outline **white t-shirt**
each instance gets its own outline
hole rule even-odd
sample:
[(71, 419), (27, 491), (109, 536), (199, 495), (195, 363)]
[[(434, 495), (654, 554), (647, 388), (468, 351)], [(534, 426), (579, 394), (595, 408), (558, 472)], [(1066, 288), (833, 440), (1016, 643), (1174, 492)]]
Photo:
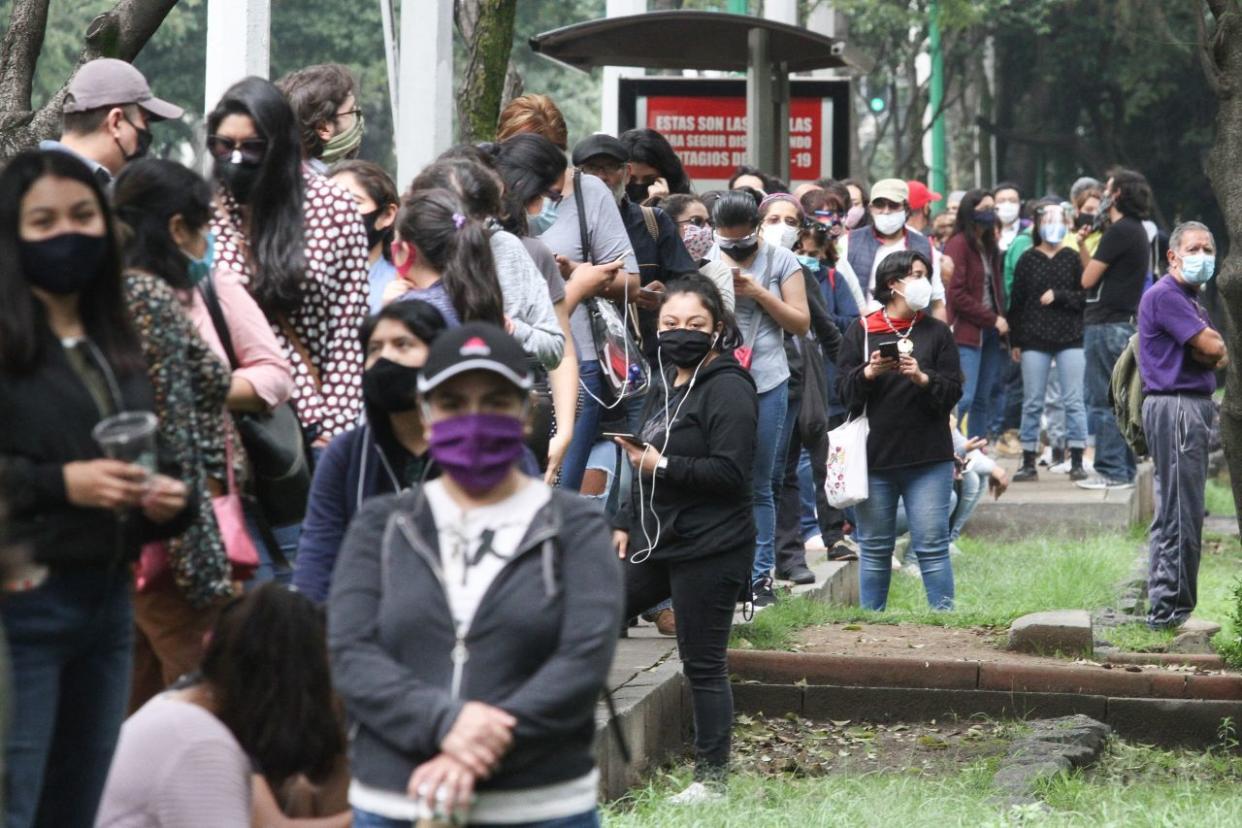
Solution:
[[(836, 266), (838, 274), (844, 275), (853, 292), (856, 285), (860, 288), (855, 293), (855, 300), (859, 307), (865, 309), (863, 315), (873, 312), (882, 306), (872, 298), (875, 277), (879, 264), (890, 254), (907, 248), (905, 234), (890, 242), (881, 245), (876, 254), (871, 271), (864, 279), (854, 271), (848, 259), (848, 234), (844, 234), (837, 241), (838, 258)], [(931, 278), (932, 290), (931, 303), (945, 302), (945, 290), (940, 276), (942, 254), (932, 245), (932, 271)]]

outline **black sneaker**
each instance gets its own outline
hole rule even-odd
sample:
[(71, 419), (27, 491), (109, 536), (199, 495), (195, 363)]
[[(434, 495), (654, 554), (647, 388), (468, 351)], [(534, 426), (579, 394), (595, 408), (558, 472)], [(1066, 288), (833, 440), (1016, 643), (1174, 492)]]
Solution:
[(788, 570), (776, 572), (779, 579), (789, 581), (797, 585), (807, 585), (815, 583), (815, 575), (804, 563), (798, 563), (791, 566)]
[(764, 576), (752, 582), (752, 603), (756, 608), (769, 606), (777, 602), (777, 598), (774, 590), (773, 579), (769, 576)]

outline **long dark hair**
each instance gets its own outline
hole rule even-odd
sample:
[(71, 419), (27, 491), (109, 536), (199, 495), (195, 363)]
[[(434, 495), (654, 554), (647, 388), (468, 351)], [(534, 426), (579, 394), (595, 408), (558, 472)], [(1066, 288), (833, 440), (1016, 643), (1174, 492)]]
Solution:
[(411, 191), (405, 195), (396, 222), (397, 232), (401, 240), (415, 246), (428, 263), (438, 271), (461, 321), (483, 321), (504, 325), (504, 303), (486, 230), (482, 222), (470, 217), (468, 210), (457, 195), (443, 188)]
[(96, 199), (105, 223), (105, 250), (98, 275), (79, 294), (79, 315), (87, 335), (103, 353), (115, 372), (123, 374), (145, 370), (138, 338), (128, 312), (121, 279), (121, 260), (109, 202), (89, 168), (79, 159), (65, 152), (30, 150), (16, 155), (0, 173), (0, 369), (14, 373), (27, 373), (39, 367), (48, 338), (45, 307), (31, 292), (29, 279), (22, 269), (19, 249), (21, 205), (26, 194), (39, 179), (48, 176), (76, 181), (88, 187)]
[[(374, 203), (378, 211), (382, 212), (390, 206), (399, 206), (400, 202), (396, 186), (391, 177), (380, 165), (369, 161), (354, 159), (340, 162), (332, 166), (328, 173), (330, 177), (347, 174), (352, 175)], [(394, 223), (384, 230), (382, 246), (382, 256), (391, 263), (391, 244), (395, 219)]]
[(698, 297), (702, 304), (710, 313), (714, 328), (717, 323), (722, 326), (721, 336), (714, 349), (718, 351), (728, 351), (739, 347), (743, 340), (734, 315), (727, 310), (718, 288), (709, 278), (697, 273), (691, 273), (680, 277), (670, 283), (662, 295), (660, 308), (673, 296), (680, 294), (692, 294)]
[(249, 252), (254, 271), (249, 283), (250, 291), (262, 308), (270, 313), (291, 311), (297, 308), (301, 301), (306, 266), (304, 250), (304, 181), (301, 166), (301, 147), (297, 123), (290, 105), (275, 85), (262, 78), (248, 77), (229, 88), (207, 119), (208, 134), (214, 134), (223, 119), (231, 114), (246, 115), (253, 120), (257, 132), (268, 144), (250, 200)]
[(516, 135), (501, 143), (485, 145), (482, 149), (494, 158), (496, 166), (505, 183), (501, 221), (506, 230), (522, 236), (528, 235), (526, 213), (526, 204), (544, 193), (564, 175), (568, 163), (563, 152), (547, 139), (538, 134), (524, 133)]
[(1117, 194), (1113, 204), (1124, 215), (1139, 219), (1149, 218), (1153, 197), (1149, 183), (1143, 174), (1126, 168), (1117, 168), (1110, 171), (1109, 177)]
[(303, 774), (319, 782), (331, 772), (344, 749), (344, 735), (335, 710), (326, 643), (325, 623), (321, 611), (304, 595), (271, 581), (233, 600), (220, 611), (204, 654), (200, 674), (211, 693), (215, 716), (228, 728), (275, 791), (291, 776)]
[(460, 198), (470, 216), (481, 221), (498, 216), (502, 210), (501, 197), (503, 182), (498, 173), (481, 162), (459, 155), (443, 157), (422, 170), (410, 185), (410, 190), (443, 189), (453, 192)]
[(184, 289), (190, 287), (187, 272), (187, 256), (174, 241), (169, 231), (169, 221), (173, 216), (181, 215), (187, 229), (192, 232), (199, 230), (207, 224), (211, 216), (211, 187), (202, 177), (176, 162), (162, 159), (144, 158), (127, 164), (115, 182), (113, 200), (117, 216), (127, 230), (124, 251), (125, 265), (157, 275), (174, 288)]
[(971, 189), (963, 195), (955, 220), (955, 232), (964, 235), (970, 248), (981, 255), (994, 255), (998, 248), (994, 225), (983, 225), (974, 218), (974, 213), (982, 200), (993, 195), (990, 191), (982, 189)]
[(619, 136), (620, 143), (624, 144), (630, 155), (629, 161), (644, 163), (656, 169), (666, 180), (670, 194), (687, 194), (692, 192), (691, 182), (680, 159), (665, 137), (656, 130), (648, 128), (634, 128), (626, 131)]

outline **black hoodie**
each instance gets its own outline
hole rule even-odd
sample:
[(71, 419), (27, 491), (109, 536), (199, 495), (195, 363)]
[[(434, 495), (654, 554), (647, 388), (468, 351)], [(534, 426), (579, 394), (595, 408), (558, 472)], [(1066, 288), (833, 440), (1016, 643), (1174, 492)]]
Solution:
[[(664, 562), (693, 559), (754, 546), (756, 533), (752, 510), (753, 496), (752, 477), (758, 413), (757, 392), (752, 376), (727, 352), (701, 368), (675, 418), (664, 454), (668, 466), (655, 478), (634, 476), (628, 499), (614, 519), (614, 526), (628, 531), (630, 555), (638, 554), (649, 545), (648, 536), (657, 543), (650, 557)], [(665, 384), (657, 375), (653, 381), (644, 405), (642, 422), (664, 418)], [(673, 390), (673, 369), (666, 376), (669, 390)]]

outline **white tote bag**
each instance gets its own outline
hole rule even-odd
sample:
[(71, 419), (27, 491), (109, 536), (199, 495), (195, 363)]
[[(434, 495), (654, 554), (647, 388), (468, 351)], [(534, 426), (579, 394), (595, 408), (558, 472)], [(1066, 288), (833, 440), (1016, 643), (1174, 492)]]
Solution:
[[(867, 444), (869, 433), (869, 421), (865, 408), (861, 416), (848, 418), (844, 424), (828, 432), (829, 443), (825, 492), (829, 504), (835, 508), (842, 509), (855, 505), (867, 499), (869, 495)], [(864, 360), (869, 359), (869, 342), (864, 321)]]

